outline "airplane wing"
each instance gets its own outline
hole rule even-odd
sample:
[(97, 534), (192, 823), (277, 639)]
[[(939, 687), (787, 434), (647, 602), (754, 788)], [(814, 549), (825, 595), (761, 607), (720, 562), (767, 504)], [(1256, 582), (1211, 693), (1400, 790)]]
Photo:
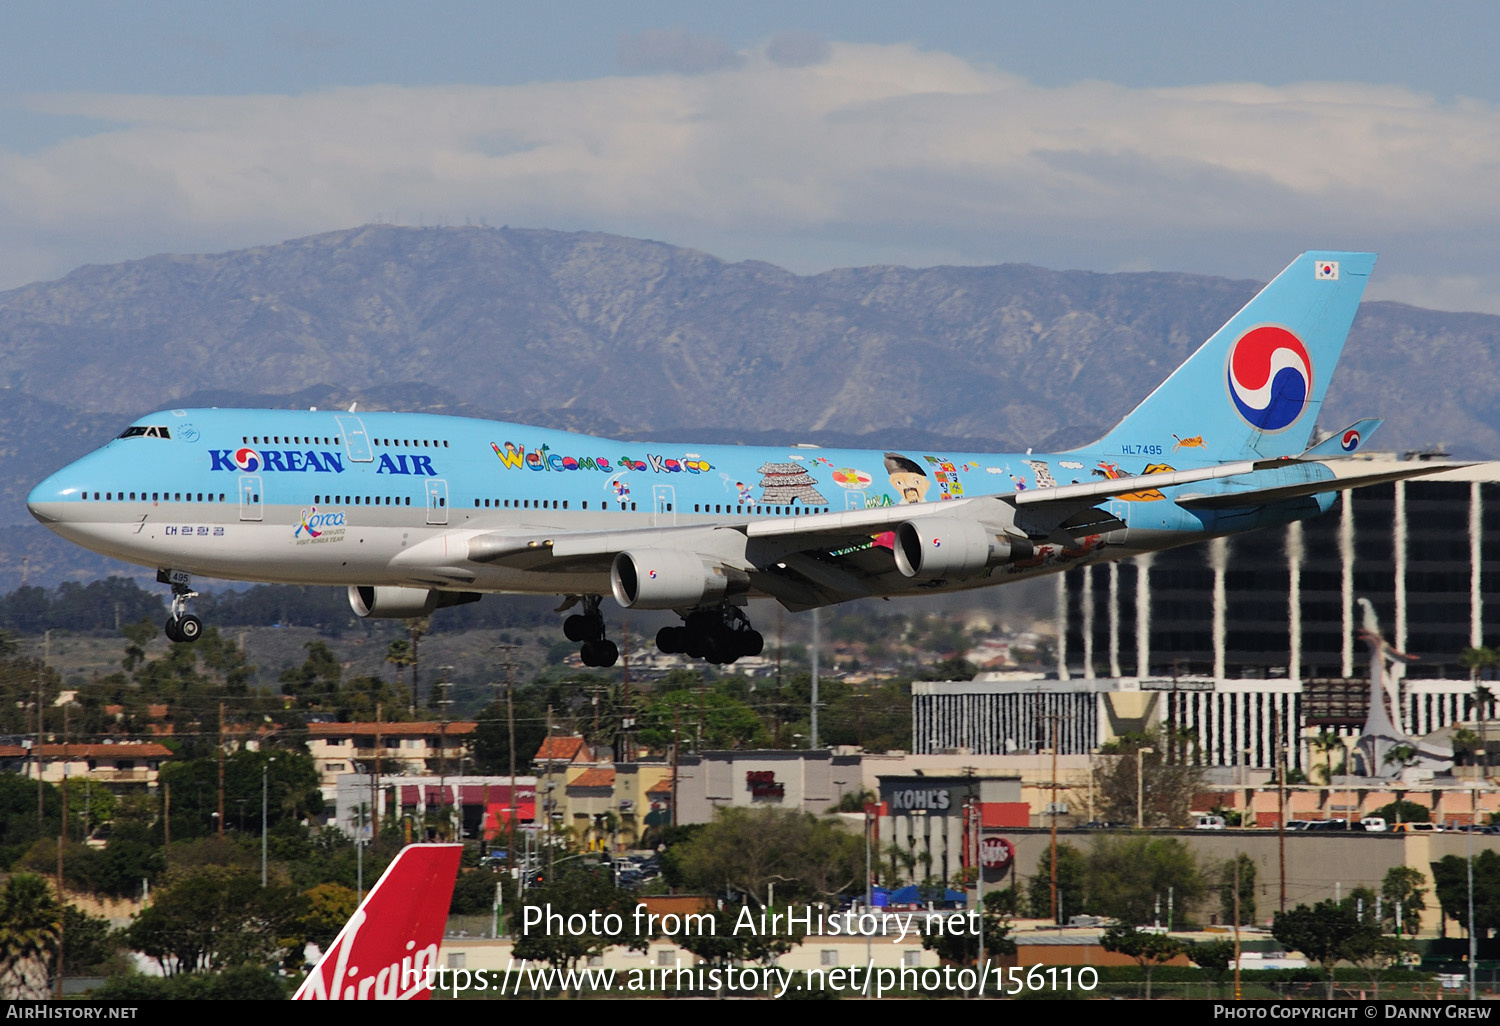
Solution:
[(644, 573), (653, 559), (662, 564), (667, 553), (693, 553), (721, 577), (729, 577), (796, 610), (908, 589), (940, 571), (925, 573), (916, 561), (939, 556), (920, 547), (949, 545), (940, 558), (988, 559), (1001, 546), (1021, 560), (1041, 546), (1074, 551), (1087, 537), (1125, 526), (1117, 516), (1097, 506), (1113, 497), (1216, 481), (1216, 490), (1175, 496), (1176, 504), (1189, 510), (1250, 508), (1304, 496), (1440, 472), (1465, 464), (1424, 463), (1393, 470), (1331, 475), (1319, 460), (1282, 459), (1247, 461), (955, 500), (760, 520), (728, 525), (665, 526), (617, 531), (510, 531), (477, 533), (467, 539), (465, 557), (470, 564), (495, 564), (537, 572), (608, 573), (619, 558), (637, 559)]

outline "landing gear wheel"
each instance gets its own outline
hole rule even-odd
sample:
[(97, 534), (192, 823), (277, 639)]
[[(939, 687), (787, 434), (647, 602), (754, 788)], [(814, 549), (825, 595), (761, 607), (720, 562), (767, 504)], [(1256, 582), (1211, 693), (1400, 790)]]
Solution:
[(575, 614), (566, 618), (563, 625), (563, 630), (566, 638), (572, 642), (592, 641), (589, 620), (586, 616)]
[(164, 624), (164, 632), (169, 641), (176, 642), (181, 642), (184, 640), (178, 631), (178, 622), (176, 618), (169, 617)]
[(187, 614), (177, 621), (176, 627), (178, 636), (178, 640), (189, 643), (197, 641), (203, 630), (203, 624), (200, 618), (191, 614)]
[(605, 640), (591, 641), (584, 643), (580, 651), (581, 660), (586, 666), (602, 668), (612, 666), (618, 661), (619, 652), (616, 644), (606, 639)]
[(615, 665), (619, 657), (619, 650), (617, 645), (611, 641), (606, 639), (595, 642), (598, 660), (596, 664), (600, 667), (609, 667)]

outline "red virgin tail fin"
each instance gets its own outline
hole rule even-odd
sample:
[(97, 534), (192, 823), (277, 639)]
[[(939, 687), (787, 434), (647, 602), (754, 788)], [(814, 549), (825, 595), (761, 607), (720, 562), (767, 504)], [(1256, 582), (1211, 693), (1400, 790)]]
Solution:
[(462, 844), (418, 844), (405, 847), (387, 869), (293, 996), (294, 1000), (429, 999), (429, 970), (435, 971), (460, 859)]

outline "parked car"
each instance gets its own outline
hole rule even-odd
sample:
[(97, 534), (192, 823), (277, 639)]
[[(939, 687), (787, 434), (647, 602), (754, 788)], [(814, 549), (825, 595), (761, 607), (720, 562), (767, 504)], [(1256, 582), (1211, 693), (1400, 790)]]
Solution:
[(1196, 816), (1195, 828), (1199, 830), (1217, 830), (1221, 831), (1226, 829), (1226, 822), (1223, 816), (1205, 814)]
[(1388, 828), (1387, 823), (1383, 817), (1364, 817), (1361, 822), (1367, 832), (1386, 832)]
[(1391, 826), (1391, 831), (1401, 833), (1429, 833), (1442, 832), (1442, 828), (1436, 824), (1428, 822), (1401, 822)]

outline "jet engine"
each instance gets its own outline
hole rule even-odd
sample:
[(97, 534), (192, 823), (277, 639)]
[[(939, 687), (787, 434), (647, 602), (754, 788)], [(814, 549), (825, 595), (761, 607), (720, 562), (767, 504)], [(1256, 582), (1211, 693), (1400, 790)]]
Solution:
[(648, 549), (620, 552), (615, 556), (611, 569), (611, 585), (614, 596), (624, 608), (669, 609), (690, 608), (718, 599), (728, 589), (729, 581), (723, 568), (694, 553)]
[(933, 517), (902, 522), (895, 530), (894, 558), (898, 568), (908, 578), (961, 578), (974, 575), (990, 566), (1001, 564), (1019, 557), (1009, 540), (973, 521)]
[(480, 601), (481, 594), (470, 592), (452, 592), (395, 586), (349, 586), (348, 591), (349, 602), (355, 614), (363, 618), (381, 618), (404, 619), (425, 616), (438, 609)]

